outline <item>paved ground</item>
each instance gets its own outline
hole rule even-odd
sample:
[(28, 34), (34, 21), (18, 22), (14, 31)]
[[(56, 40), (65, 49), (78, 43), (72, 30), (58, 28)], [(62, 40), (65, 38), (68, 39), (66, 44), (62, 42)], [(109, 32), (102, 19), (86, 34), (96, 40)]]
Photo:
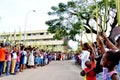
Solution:
[(73, 61), (53, 61), (48, 65), (43, 67), (39, 67), (36, 69), (27, 69), (23, 71), (25, 72), (21, 72), (16, 75), (12, 75), (8, 76), (0, 77), (0, 80), (83, 80), (83, 78), (79, 75), (80, 71), (80, 70), (79, 66), (76, 66)]

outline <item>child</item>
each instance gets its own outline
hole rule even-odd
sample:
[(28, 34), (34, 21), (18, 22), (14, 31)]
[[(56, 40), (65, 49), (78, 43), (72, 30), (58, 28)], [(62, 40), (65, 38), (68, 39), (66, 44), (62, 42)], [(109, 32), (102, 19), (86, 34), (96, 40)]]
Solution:
[(23, 46), (21, 46), (21, 50), (20, 55), (21, 56), (20, 59), (20, 72), (22, 72), (24, 70), (26, 62), (26, 58), (27, 52), (25, 51), (25, 47)]
[(81, 73), (82, 76), (86, 75), (86, 80), (96, 80), (96, 75), (94, 69), (93, 67), (92, 69), (92, 65), (91, 62), (87, 60), (85, 63), (85, 64), (87, 68), (84, 69)]
[(17, 51), (17, 56), (16, 63), (15, 72), (18, 73), (19, 71), (20, 58), (20, 53), (21, 52)]
[(101, 63), (104, 68), (103, 73), (104, 71), (104, 80), (119, 80), (118, 75), (116, 71), (116, 66), (119, 62), (120, 58), (120, 51), (116, 51), (110, 50), (112, 51), (108, 51), (103, 55)]

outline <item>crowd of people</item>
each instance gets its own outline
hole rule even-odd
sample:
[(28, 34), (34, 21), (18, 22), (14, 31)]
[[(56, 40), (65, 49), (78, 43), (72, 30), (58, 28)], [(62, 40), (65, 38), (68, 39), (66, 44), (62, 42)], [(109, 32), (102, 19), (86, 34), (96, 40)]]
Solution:
[(80, 75), (84, 77), (84, 80), (120, 80), (120, 49), (119, 51), (120, 47), (120, 38), (119, 34), (115, 39), (115, 43), (117, 44), (113, 44), (107, 37), (105, 33), (104, 34), (103, 32), (101, 37), (98, 33), (97, 36), (96, 42), (92, 43), (85, 43), (83, 44), (81, 40), (80, 42), (82, 46), (82, 50), (78, 50), (80, 51), (75, 55), (76, 64), (77, 63), (81, 66), (82, 72), (81, 70)]
[[(116, 44), (114, 44), (107, 38), (105, 32), (104, 34), (103, 32), (101, 37), (98, 33), (97, 36), (96, 42), (92, 43), (83, 43), (81, 40), (80, 42), (82, 46), (82, 50), (79, 50), (75, 56), (76, 63), (77, 63), (81, 66), (82, 72), (81, 70), (80, 75), (84, 77), (84, 80), (119, 80), (120, 78), (120, 35), (119, 35), (115, 38)], [(53, 52), (47, 51), (40, 49), (37, 47), (30, 47), (32, 46), (25, 47), (25, 46), (21, 44), (17, 44), (13, 46), (12, 46), (8, 43), (0, 43), (0, 77), (4, 76), (15, 75), (20, 72), (24, 71), (24, 69), (29, 68), (37, 68), (38, 66), (42, 66), (41, 67), (46, 65), (53, 60), (64, 60), (73, 59), (73, 54), (69, 53), (68, 54), (67, 56), (61, 52)]]
[(0, 77), (12, 75), (16, 75), (17, 73), (25, 71), (23, 70), (25, 69), (32, 68), (36, 68), (40, 66), (41, 66), (41, 67), (46, 65), (53, 60), (58, 60), (56, 59), (63, 60), (62, 53), (63, 52), (54, 52), (46, 51), (42, 49), (37, 48), (39, 47), (34, 48), (36, 47), (30, 47), (32, 46), (25, 47), (25, 46), (21, 44), (17, 44), (13, 46), (10, 45), (10, 43), (0, 43)]

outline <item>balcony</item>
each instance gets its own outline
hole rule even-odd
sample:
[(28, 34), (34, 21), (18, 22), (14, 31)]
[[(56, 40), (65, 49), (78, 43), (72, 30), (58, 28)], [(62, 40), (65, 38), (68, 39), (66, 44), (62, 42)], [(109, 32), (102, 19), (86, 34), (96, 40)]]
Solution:
[(55, 40), (53, 41), (27, 41), (28, 46), (29, 45), (34, 45), (32, 44), (36, 45), (34, 44), (39, 45), (62, 45), (63, 43), (63, 41), (61, 40)]
[[(42, 39), (40, 40), (48, 39), (52, 39), (53, 37), (52, 33), (51, 35), (36, 35), (26, 36), (26, 40), (35, 40)], [(13, 40), (15, 39), (16, 40), (21, 40), (19, 39), (24, 40), (24, 36), (20, 37), (15, 36), (17, 37), (13, 38), (15, 37), (10, 38)]]

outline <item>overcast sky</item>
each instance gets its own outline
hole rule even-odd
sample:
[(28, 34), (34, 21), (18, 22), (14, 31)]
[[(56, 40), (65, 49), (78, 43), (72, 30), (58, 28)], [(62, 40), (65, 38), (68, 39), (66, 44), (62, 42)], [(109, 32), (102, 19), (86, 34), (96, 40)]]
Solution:
[[(49, 13), (51, 6), (57, 6), (59, 2), (63, 2), (65, 3), (69, 0), (0, 0), (0, 26), (1, 30), (0, 28), (0, 33), (5, 32), (9, 32), (20, 31), (18, 30), (24, 31), (25, 27), (25, 22), (26, 24), (26, 28), (27, 32), (29, 30), (42, 30), (47, 29), (47, 26), (45, 25), (45, 21), (50, 19), (50, 15), (49, 17), (47, 13), (48, 11)], [(32, 12), (32, 10), (36, 10), (36, 12)], [(26, 15), (27, 17), (27, 22), (26, 19)]]
[[(0, 33), (6, 32), (10, 32), (19, 31), (19, 30), (24, 31), (25, 29), (25, 22), (26, 24), (26, 31), (35, 30), (43, 30), (48, 28), (47, 24), (46, 26), (44, 22), (48, 20), (52, 18), (47, 14), (50, 10), (51, 12), (51, 6), (57, 6), (59, 2), (61, 2), (65, 3), (70, 0), (0, 0)], [(76, 50), (77, 43), (70, 41), (70, 43), (68, 43), (73, 45), (71, 47), (75, 46), (74, 47)], [(35, 12), (32, 12), (32, 10), (35, 10)], [(26, 15), (27, 17), (27, 22), (26, 19)]]

